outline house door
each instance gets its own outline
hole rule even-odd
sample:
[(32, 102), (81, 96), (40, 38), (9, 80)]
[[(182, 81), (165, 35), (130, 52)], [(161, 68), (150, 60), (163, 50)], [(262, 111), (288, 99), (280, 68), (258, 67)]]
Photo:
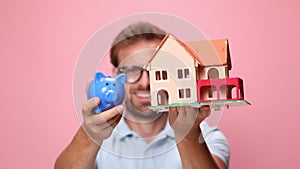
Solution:
[(163, 89), (161, 90), (159, 90), (157, 96), (157, 104), (160, 105), (167, 105), (168, 103), (169, 96), (167, 91)]

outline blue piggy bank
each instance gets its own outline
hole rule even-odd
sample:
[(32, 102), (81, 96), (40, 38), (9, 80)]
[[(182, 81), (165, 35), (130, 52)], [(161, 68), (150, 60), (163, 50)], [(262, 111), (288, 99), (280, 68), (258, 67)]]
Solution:
[(124, 85), (126, 81), (126, 76), (125, 74), (121, 74), (115, 77), (107, 76), (106, 76), (100, 72), (96, 72), (94, 79), (91, 83), (88, 89), (88, 98), (96, 97), (100, 98), (100, 104), (95, 108), (96, 113), (102, 112), (122, 103), (124, 99), (125, 92), (124, 89)]

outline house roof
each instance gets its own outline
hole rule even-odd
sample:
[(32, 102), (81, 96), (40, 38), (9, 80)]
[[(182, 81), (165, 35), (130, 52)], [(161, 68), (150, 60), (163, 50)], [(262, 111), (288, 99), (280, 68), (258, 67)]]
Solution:
[[(162, 48), (166, 42), (166, 41), (171, 40), (171, 41), (175, 41), (182, 47), (183, 47), (186, 52), (189, 53), (190, 56), (194, 58), (194, 60), (198, 62), (198, 63), (202, 63), (201, 59), (198, 56), (196, 52), (195, 54), (195, 51), (191, 49), (188, 45), (178, 39), (173, 35), (171, 34), (167, 34), (163, 39), (158, 47), (155, 52), (146, 63), (144, 66), (145, 69), (148, 65), (153, 59)], [(174, 52), (173, 50), (172, 52)]]
[(231, 69), (231, 61), (230, 56), (228, 39), (218, 39), (216, 40), (198, 41), (194, 41), (186, 42), (187, 45), (195, 51), (202, 62), (198, 64), (200, 64), (203, 66), (214, 66), (227, 65), (229, 70)]
[(161, 42), (156, 51), (153, 55), (146, 63), (144, 67), (148, 67), (147, 66), (153, 59), (168, 39), (169, 40), (175, 40), (179, 45), (183, 47), (196, 62), (202, 66), (206, 67), (207, 66), (214, 66), (227, 65), (229, 70), (231, 69), (231, 64), (229, 50), (228, 40), (226, 39), (213, 40), (201, 41), (193, 41), (184, 43), (171, 34), (167, 34)]

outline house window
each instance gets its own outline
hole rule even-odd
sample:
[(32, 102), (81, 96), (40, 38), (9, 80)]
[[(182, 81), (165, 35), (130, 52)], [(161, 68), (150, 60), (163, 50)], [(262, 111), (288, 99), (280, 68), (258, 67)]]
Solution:
[(190, 78), (190, 69), (188, 68), (181, 68), (177, 70), (177, 78), (180, 79), (186, 79)]
[(183, 74), (182, 69), (178, 69), (177, 74), (178, 72), (178, 79), (182, 79), (183, 78)]
[(163, 80), (167, 80), (168, 79), (167, 75), (167, 71), (165, 70), (158, 70), (160, 71), (155, 71), (155, 80), (158, 81)]
[(157, 71), (155, 73), (155, 78), (156, 80), (160, 80), (161, 78), (160, 73), (161, 72)]
[(178, 97), (181, 99), (187, 98), (191, 98), (191, 89), (189, 88), (180, 88), (182, 89), (178, 89)]
[(184, 69), (184, 78), (189, 78), (190, 75), (188, 74), (190, 73), (189, 70), (190, 69)]
[(167, 71), (161, 71), (162, 75), (162, 80), (167, 80)]
[(178, 92), (179, 96), (179, 98), (182, 98), (180, 99), (184, 98), (184, 89), (178, 89), (179, 94)]
[(186, 96), (186, 98), (191, 98), (191, 92), (190, 88), (186, 88), (185, 90)]

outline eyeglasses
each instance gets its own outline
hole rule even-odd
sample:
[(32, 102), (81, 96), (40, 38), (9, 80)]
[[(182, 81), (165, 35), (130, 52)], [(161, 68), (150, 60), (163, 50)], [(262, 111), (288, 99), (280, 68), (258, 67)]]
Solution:
[(122, 73), (126, 74), (127, 78), (127, 82), (130, 83), (135, 83), (140, 80), (140, 79), (142, 75), (143, 71), (147, 71), (148, 72), (146, 69), (136, 66), (123, 66), (125, 67), (120, 67), (118, 68), (118, 72), (116, 73), (120, 74)]

